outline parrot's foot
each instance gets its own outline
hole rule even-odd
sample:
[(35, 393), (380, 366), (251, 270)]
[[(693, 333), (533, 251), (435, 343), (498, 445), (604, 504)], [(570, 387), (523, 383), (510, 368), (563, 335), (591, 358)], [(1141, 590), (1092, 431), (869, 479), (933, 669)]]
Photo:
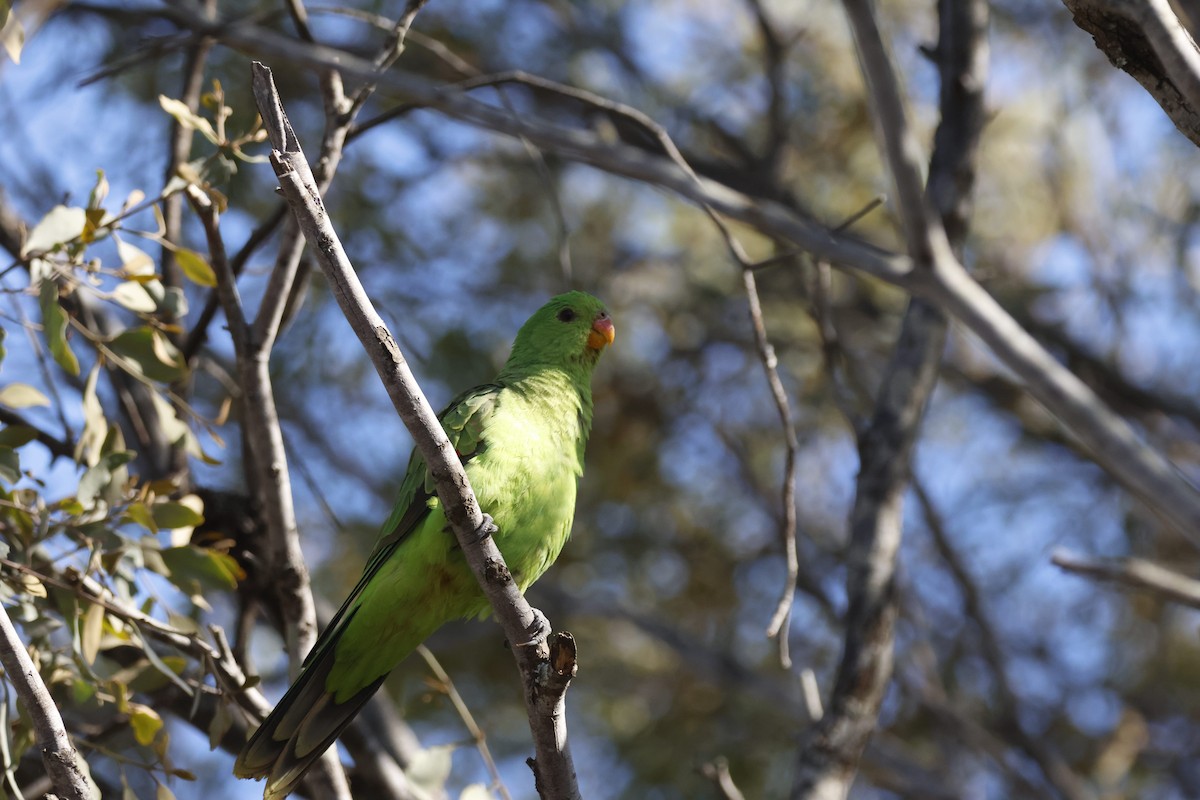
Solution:
[(530, 607), (534, 618), (530, 625), (526, 628), (525, 635), (529, 637), (528, 640), (517, 644), (518, 647), (527, 647), (537, 645), (545, 641), (551, 632), (551, 626), (548, 620), (540, 610), (534, 607)]
[(492, 536), (498, 532), (498, 527), (491, 516), (486, 513), (482, 513), (482, 521), (479, 526), (472, 534), (473, 542), (481, 542)]

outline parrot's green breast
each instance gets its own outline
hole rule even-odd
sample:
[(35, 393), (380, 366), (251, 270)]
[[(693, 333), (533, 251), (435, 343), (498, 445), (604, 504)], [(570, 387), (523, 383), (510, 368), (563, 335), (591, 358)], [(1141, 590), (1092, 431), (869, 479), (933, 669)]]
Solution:
[[(522, 592), (535, 581), (558, 556), (569, 535), (573, 519), (577, 486), (583, 468), (576, 442), (585, 435), (578, 394), (565, 380), (544, 376), (532, 387), (499, 388), (480, 431), (480, 446), (465, 468), (483, 511), (491, 515), (498, 528), (496, 543)], [(428, 499), (429, 512), (366, 585), (336, 647), (336, 660), (325, 684), (339, 703), (396, 666), (399, 661), (448, 620), (481, 616), (489, 610), (488, 603), (472, 574), (436, 498)], [(554, 414), (546, 404), (553, 399)]]

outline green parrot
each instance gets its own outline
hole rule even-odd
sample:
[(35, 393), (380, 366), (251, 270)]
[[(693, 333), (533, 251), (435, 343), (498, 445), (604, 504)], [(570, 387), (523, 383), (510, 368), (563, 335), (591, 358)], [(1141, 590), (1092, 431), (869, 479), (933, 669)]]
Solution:
[[(554, 562), (569, 536), (592, 416), (591, 376), (602, 350), (614, 340), (615, 330), (605, 306), (593, 296), (575, 291), (552, 298), (520, 328), (505, 366), (493, 382), (461, 393), (439, 417), (462, 462), (483, 511), (495, 521), (495, 540), (522, 592)], [(242, 778), (268, 778), (263, 798), (284, 798), (382, 684), (390, 670), (447, 621), (485, 615), (490, 609), (449, 527), (422, 456), (414, 449), (395, 505), (358, 582), (306, 658), (299, 676), (239, 755), (233, 772)]]

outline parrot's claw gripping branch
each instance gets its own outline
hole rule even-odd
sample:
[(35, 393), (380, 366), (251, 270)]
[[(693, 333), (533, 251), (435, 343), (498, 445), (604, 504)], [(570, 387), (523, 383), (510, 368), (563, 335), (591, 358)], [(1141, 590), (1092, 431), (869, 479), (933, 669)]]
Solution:
[(486, 513), (482, 513), (482, 520), (478, 526), (473, 532), (473, 541), (477, 543), (482, 542), (494, 536), (499, 530), (492, 517)]
[(552, 630), (552, 628), (547, 618), (540, 610), (535, 607), (531, 607), (531, 611), (533, 615), (533, 619), (526, 629), (526, 634), (529, 638), (525, 641), (516, 644), (515, 647), (530, 647), (539, 645), (546, 641)]

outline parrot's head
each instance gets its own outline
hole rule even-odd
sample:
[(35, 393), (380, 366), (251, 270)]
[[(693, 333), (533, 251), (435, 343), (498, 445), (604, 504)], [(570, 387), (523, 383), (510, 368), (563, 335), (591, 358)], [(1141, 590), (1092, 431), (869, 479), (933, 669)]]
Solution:
[(614, 341), (615, 329), (607, 309), (600, 300), (584, 292), (572, 291), (553, 298), (534, 313), (519, 331), (514, 342), (510, 363), (519, 361), (526, 365), (543, 365), (567, 368), (582, 364), (589, 369), (596, 363), (602, 350)]

